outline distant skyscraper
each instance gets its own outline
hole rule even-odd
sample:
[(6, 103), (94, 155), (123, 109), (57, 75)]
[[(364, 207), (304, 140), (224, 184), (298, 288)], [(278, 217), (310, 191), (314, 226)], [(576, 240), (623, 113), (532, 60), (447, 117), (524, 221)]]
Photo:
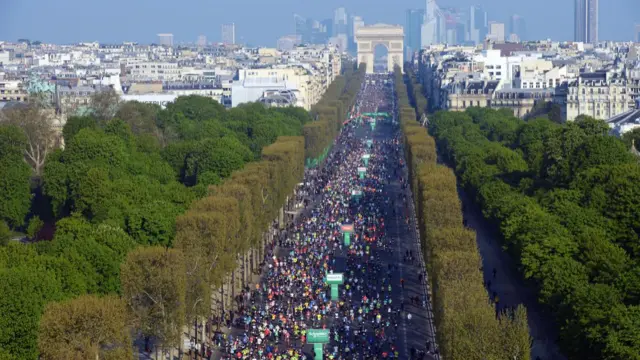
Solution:
[(509, 28), (509, 35), (515, 34), (520, 41), (526, 40), (526, 24), (524, 18), (518, 15), (512, 15), (510, 19)]
[(496, 42), (501, 43), (505, 42), (505, 27), (504, 23), (493, 22), (489, 22), (489, 31), (488, 38), (490, 38)]
[(236, 38), (235, 27), (235, 23), (231, 23), (227, 24), (222, 24), (221, 29), (221, 37), (222, 43), (227, 44), (235, 44)]
[(594, 43), (598, 42), (598, 34), (599, 28), (598, 23), (599, 19), (599, 0), (575, 0), (574, 17), (574, 41), (579, 42)]
[(476, 44), (483, 42), (488, 32), (487, 19), (487, 13), (479, 6), (471, 6), (469, 13), (469, 22), (468, 26), (469, 36), (469, 41), (470, 41)]
[(464, 44), (466, 40), (465, 41), (467, 29), (465, 23), (459, 21), (456, 25), (456, 43), (459, 44)]
[(299, 35), (301, 43), (312, 44), (323, 44), (327, 42), (330, 34), (327, 33), (327, 27), (325, 22), (321, 22), (310, 18), (306, 18), (294, 13), (295, 35)]
[(349, 33), (348, 28), (348, 15), (345, 8), (342, 7), (335, 9), (334, 14), (333, 35), (336, 36), (343, 34), (346, 36)]
[(322, 21), (321, 22), (321, 23), (326, 32), (326, 37), (325, 42), (328, 41), (329, 38), (333, 36), (333, 19), (326, 19)]
[(410, 59), (412, 53), (418, 51), (421, 47), (421, 28), (424, 21), (425, 14), (425, 10), (421, 9), (408, 9), (406, 12), (406, 21), (404, 30), (405, 32), (405, 59)]
[(352, 47), (352, 51), (355, 52), (357, 51), (357, 40), (356, 35), (359, 28), (364, 26), (365, 24), (364, 20), (359, 16), (354, 16), (352, 20), (352, 31), (353, 37), (351, 40)]
[(170, 47), (173, 47), (173, 34), (169, 33), (165, 33), (161, 34), (157, 34), (158, 37), (159, 45)]
[(295, 31), (295, 35), (297, 35), (300, 37), (300, 41), (304, 43), (309, 43), (311, 39), (311, 31), (307, 25), (307, 19), (297, 14), (294, 14)]
[(327, 42), (328, 37), (326, 33), (326, 29), (319, 20), (308, 19), (307, 21), (309, 26), (311, 30), (311, 43), (316, 44), (323, 44)]
[(207, 42), (207, 39), (205, 35), (199, 35), (197, 41), (197, 46), (202, 47), (206, 46)]
[(424, 19), (421, 29), (421, 46), (425, 47), (434, 44), (446, 41), (446, 29), (442, 13), (435, 0), (426, 0), (426, 7)]
[(638, 43), (640, 43), (640, 24), (636, 24), (635, 27), (635, 37), (634, 41)]

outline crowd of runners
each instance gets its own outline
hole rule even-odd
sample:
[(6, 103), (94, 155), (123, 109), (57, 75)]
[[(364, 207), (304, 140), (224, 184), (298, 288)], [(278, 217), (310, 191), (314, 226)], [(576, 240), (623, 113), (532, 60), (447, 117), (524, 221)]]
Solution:
[[(325, 163), (313, 175), (313, 180), (305, 179), (305, 193), (309, 194), (308, 209), (289, 228), (273, 247), (268, 248), (261, 280), (243, 292), (240, 309), (234, 317), (234, 330), (225, 334), (217, 334), (215, 341), (223, 359), (314, 359), (313, 346), (307, 344), (309, 329), (329, 329), (329, 342), (324, 347), (324, 359), (429, 359), (430, 346), (427, 342), (420, 348), (407, 348), (401, 341), (403, 327), (411, 326), (411, 314), (397, 295), (404, 286), (404, 279), (398, 277), (397, 264), (383, 263), (380, 259), (398, 251), (388, 239), (385, 218), (397, 214), (385, 186), (393, 179), (400, 179), (404, 187), (402, 152), (397, 124), (392, 120), (396, 115), (391, 76), (385, 74), (368, 76), (358, 97), (356, 112), (388, 112), (392, 118), (385, 120), (379, 119), (375, 132), (366, 119), (353, 118), (343, 129)], [(330, 273), (342, 273), (345, 281), (339, 288), (339, 299), (333, 302), (325, 278)], [(352, 224), (354, 228), (349, 247), (345, 245), (341, 227), (345, 224)], [(362, 157), (365, 153), (371, 155), (363, 179), (357, 169), (365, 166)], [(373, 133), (382, 129), (393, 134), (382, 138), (374, 139)], [(398, 256), (406, 261), (413, 261), (414, 253), (404, 252)], [(353, 190), (362, 191), (362, 196), (354, 197)]]

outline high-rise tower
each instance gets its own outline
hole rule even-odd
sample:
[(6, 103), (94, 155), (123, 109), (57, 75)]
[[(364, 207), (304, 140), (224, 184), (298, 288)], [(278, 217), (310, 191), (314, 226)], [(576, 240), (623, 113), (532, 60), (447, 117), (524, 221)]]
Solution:
[(421, 45), (421, 28), (424, 21), (425, 11), (421, 9), (408, 9), (406, 12), (406, 23), (404, 28), (405, 36), (405, 59), (410, 59), (412, 54), (420, 49)]
[(598, 42), (598, 34), (599, 28), (598, 26), (599, 0), (575, 0), (574, 17), (574, 40), (578, 42), (594, 43)]

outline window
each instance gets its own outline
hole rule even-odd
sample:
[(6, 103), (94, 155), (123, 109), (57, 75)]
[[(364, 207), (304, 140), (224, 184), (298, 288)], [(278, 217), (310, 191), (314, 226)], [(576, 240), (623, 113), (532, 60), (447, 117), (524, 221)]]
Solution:
[(498, 76), (501, 76), (501, 72), (496, 72), (497, 77)]
[(489, 76), (494, 76), (494, 72), (489, 72)]

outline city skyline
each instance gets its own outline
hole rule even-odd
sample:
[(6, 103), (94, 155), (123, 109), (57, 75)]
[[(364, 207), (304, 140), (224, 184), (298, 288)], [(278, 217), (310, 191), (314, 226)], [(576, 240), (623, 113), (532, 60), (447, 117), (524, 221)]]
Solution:
[[(113, 18), (119, 21), (103, 21), (103, 25), (94, 18), (86, 16), (86, 4), (77, 0), (64, 0), (55, 4), (41, 0), (5, 0), (0, 17), (0, 40), (12, 41), (23, 38), (55, 43), (74, 43), (84, 41), (114, 42), (133, 41), (144, 43), (155, 42), (157, 33), (172, 33), (175, 37), (175, 43), (192, 42), (201, 34), (213, 39), (220, 39), (220, 26), (225, 23), (236, 23), (237, 31), (236, 37), (251, 45), (274, 46), (279, 37), (294, 33), (294, 26), (291, 20), (293, 13), (316, 19), (333, 18), (335, 9), (344, 7), (349, 14), (358, 14), (369, 24), (380, 22), (405, 25), (406, 9), (425, 9), (426, 0), (397, 0), (390, 11), (381, 0), (373, 0), (382, 6), (372, 6), (372, 1), (358, 0), (343, 1), (333, 0), (302, 4), (292, 0), (276, 0), (278, 11), (274, 11), (273, 3), (266, 3), (255, 0), (243, 0), (225, 4), (224, 11), (220, 11), (220, 6), (196, 0), (187, 0), (177, 3), (144, 0), (134, 3), (117, 0), (108, 8), (100, 9), (102, 18)], [(572, 41), (575, 35), (574, 16), (574, 1), (559, 2), (550, 0), (540, 0), (534, 3), (515, 3), (504, 0), (439, 0), (438, 5), (442, 7), (458, 7), (464, 9), (472, 5), (480, 5), (487, 11), (489, 20), (508, 24), (512, 14), (522, 14), (527, 20), (527, 38), (532, 39), (551, 39), (561, 41)], [(634, 16), (640, 9), (640, 3), (636, 0), (610, 0), (599, 10), (599, 40), (629, 41), (634, 39), (637, 20)], [(70, 17), (77, 18), (72, 22), (56, 21), (53, 27), (51, 19)], [(22, 25), (26, 21), (34, 25), (27, 28)], [(200, 10), (194, 12), (194, 7)], [(247, 11), (249, 7), (254, 11)]]

